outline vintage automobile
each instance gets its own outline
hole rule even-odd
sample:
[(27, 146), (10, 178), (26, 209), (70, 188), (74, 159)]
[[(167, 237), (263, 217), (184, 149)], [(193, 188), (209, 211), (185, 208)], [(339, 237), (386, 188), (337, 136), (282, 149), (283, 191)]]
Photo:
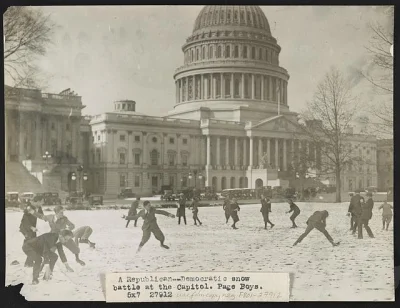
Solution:
[(132, 190), (132, 188), (124, 188), (122, 189), (120, 194), (118, 194), (117, 198), (119, 199), (132, 198), (136, 196), (136, 195)]
[(71, 205), (79, 204), (83, 204), (84, 197), (84, 193), (83, 192), (79, 192), (74, 191), (70, 192), (69, 196), (67, 196), (65, 200), (65, 204), (73, 204)]
[(374, 186), (370, 186), (366, 188), (365, 190), (366, 194), (368, 192), (374, 193), (377, 193), (378, 189), (378, 188)]
[(206, 186), (205, 189), (204, 193), (200, 195), (202, 200), (218, 200), (218, 195), (215, 191), (215, 189), (211, 186)]
[(174, 201), (178, 199), (178, 196), (175, 194), (174, 194), (172, 190), (164, 190), (164, 194), (161, 196), (161, 200), (170, 201)]
[(61, 199), (59, 198), (59, 194), (54, 192), (48, 192), (44, 193), (43, 205), (61, 205)]
[(34, 198), (33, 196), (33, 201), (36, 202), (42, 202), (44, 198), (44, 193), (35, 193)]
[(88, 200), (89, 201), (89, 205), (91, 206), (96, 205), (103, 205), (103, 196), (101, 195), (91, 195)]
[(16, 207), (20, 206), (19, 193), (17, 192), (7, 192), (6, 195), (5, 202), (5, 206), (8, 207)]
[(32, 202), (34, 197), (34, 193), (32, 192), (25, 192), (21, 194), (20, 199), (21, 203), (26, 204), (29, 202)]

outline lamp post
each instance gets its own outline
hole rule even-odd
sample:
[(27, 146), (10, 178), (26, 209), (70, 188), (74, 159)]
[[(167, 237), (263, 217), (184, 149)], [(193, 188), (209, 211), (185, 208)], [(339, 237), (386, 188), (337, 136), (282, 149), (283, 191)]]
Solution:
[[(194, 170), (190, 172), (188, 177), (190, 181), (193, 177), (195, 181), (194, 186), (195, 189), (197, 186), (197, 174), (200, 181), (203, 177), (202, 173), (197, 170)], [(193, 175), (192, 173), (193, 171)]]
[(86, 183), (87, 183), (86, 181), (88, 180), (88, 176), (86, 172), (84, 173), (83, 174), (83, 190), (85, 198), (86, 196)]
[(75, 173), (74, 171), (71, 175), (71, 179), (72, 181), (76, 181), (77, 178)]
[(45, 154), (43, 154), (42, 158), (43, 156), (43, 158), (46, 162), (46, 168), (48, 171), (48, 160), (52, 157), (50, 153), (47, 151), (46, 150)]

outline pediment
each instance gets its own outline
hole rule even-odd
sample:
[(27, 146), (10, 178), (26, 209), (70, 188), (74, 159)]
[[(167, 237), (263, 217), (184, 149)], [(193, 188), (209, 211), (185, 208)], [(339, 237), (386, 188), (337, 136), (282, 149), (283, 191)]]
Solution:
[(292, 133), (295, 132), (299, 132), (299, 125), (296, 123), (294, 123), (282, 115), (278, 116), (277, 116), (265, 119), (257, 123), (253, 123), (251, 127), (252, 130), (273, 131), (286, 132)]

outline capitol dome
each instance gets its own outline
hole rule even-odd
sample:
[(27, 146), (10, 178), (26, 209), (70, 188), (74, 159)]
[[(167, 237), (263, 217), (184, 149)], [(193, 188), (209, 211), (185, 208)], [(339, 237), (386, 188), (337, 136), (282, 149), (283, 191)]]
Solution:
[(205, 6), (200, 12), (194, 23), (193, 30), (182, 47), (184, 58), (184, 64), (176, 70), (174, 76), (176, 87), (176, 104), (168, 116), (181, 118), (200, 119), (206, 117), (246, 121), (256, 117), (265, 117), (276, 112), (278, 102), (282, 112), (288, 111), (287, 96), (287, 88), (289, 76), (286, 70), (279, 65), (279, 56), (281, 49), (276, 40), (272, 35), (268, 21), (262, 9), (256, 6)]
[(254, 6), (205, 6), (199, 14), (195, 22), (193, 30), (193, 34), (209, 31), (213, 28), (217, 28), (219, 29), (236, 27), (241, 29), (246, 28), (251, 31), (257, 31), (271, 36), (270, 26), (266, 17), (260, 7)]

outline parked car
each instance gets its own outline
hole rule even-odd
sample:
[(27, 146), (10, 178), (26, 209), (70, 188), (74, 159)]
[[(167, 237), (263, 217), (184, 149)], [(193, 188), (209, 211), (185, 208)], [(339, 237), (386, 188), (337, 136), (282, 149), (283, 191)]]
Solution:
[(44, 197), (43, 204), (46, 205), (61, 205), (61, 199), (59, 198), (59, 194), (55, 192), (46, 192), (45, 194), (44, 192)]
[(44, 193), (35, 193), (34, 198), (33, 196), (33, 201), (36, 202), (42, 202), (44, 198)]
[(374, 186), (370, 186), (366, 188), (365, 191), (366, 193), (370, 192), (373, 193), (377, 193), (378, 189), (378, 188)]
[(26, 204), (29, 202), (32, 202), (34, 197), (34, 193), (32, 192), (25, 192), (21, 194), (20, 199), (21, 203)]
[(215, 191), (215, 189), (211, 186), (207, 186), (206, 185), (204, 194), (201, 194), (201, 198), (204, 200), (218, 200), (218, 196)]
[(89, 200), (89, 205), (93, 206), (94, 205), (103, 205), (103, 196), (101, 195), (91, 195), (88, 200)]
[(19, 207), (21, 203), (20, 202), (19, 197), (19, 193), (17, 192), (7, 192), (6, 195), (5, 202), (5, 206), (8, 207)]
[(136, 196), (136, 195), (137, 194), (133, 193), (132, 188), (124, 188), (122, 189), (120, 194), (118, 194), (117, 198), (119, 199), (132, 198)]
[(174, 201), (178, 199), (178, 196), (175, 194), (174, 194), (172, 190), (164, 190), (164, 194), (161, 196), (161, 200), (170, 201)]

